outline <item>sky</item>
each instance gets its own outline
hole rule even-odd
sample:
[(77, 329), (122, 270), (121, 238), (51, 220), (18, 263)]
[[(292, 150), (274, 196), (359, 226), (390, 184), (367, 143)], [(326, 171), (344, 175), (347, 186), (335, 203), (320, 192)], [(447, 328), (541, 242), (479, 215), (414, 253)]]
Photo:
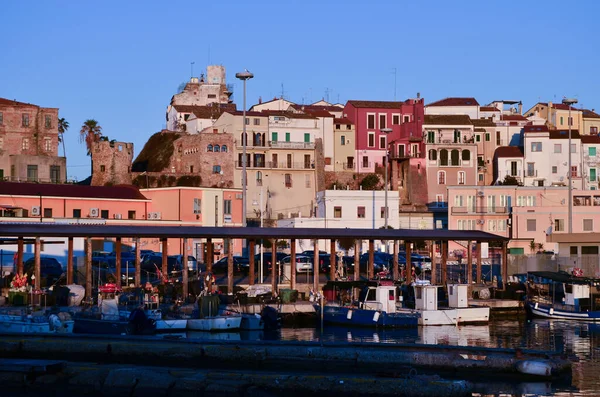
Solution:
[(600, 66), (598, 18), (600, 1), (471, 1), (327, 0), (239, 1), (129, 0), (125, 1), (23, 0), (3, 2), (0, 18), (0, 97), (55, 108), (71, 125), (65, 136), (68, 179), (82, 180), (90, 175), (90, 160), (78, 138), (81, 126), (86, 119), (95, 118), (108, 138), (134, 143), (136, 157), (149, 137), (166, 126), (165, 110), (180, 84), (190, 79), (192, 63), (195, 77), (204, 72), (209, 63), (226, 66), (228, 83), (234, 83), (234, 102), (242, 109), (242, 84), (234, 74), (247, 68), (256, 76), (247, 83), (247, 106), (281, 96), (298, 103), (311, 103), (323, 99), (344, 103), (348, 100), (403, 100), (421, 95), (426, 104), (450, 96), (473, 96), (483, 105), (495, 100), (522, 100), (524, 111), (539, 101), (560, 101), (565, 96), (578, 98), (580, 107), (600, 109)]

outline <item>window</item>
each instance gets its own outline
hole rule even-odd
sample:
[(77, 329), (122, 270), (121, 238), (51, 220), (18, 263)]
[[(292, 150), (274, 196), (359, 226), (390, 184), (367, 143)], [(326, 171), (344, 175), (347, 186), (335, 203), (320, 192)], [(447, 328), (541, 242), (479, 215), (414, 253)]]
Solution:
[(397, 148), (398, 150), (398, 157), (403, 158), (401, 157), (405, 157), (405, 146), (401, 144), (399, 144)]
[(36, 165), (27, 165), (27, 180), (30, 182), (37, 182), (38, 180), (38, 166)]
[(578, 255), (578, 247), (576, 246), (570, 246), (570, 255), (578, 256), (576, 255)]
[(596, 175), (596, 168), (590, 168), (589, 171), (589, 176), (590, 182), (595, 182), (597, 178)]
[(454, 166), (459, 166), (459, 151), (456, 149), (455, 149), (451, 151), (451, 165)]
[(213, 168), (213, 174), (220, 174), (221, 172), (221, 166), (219, 165), (214, 165)]
[(577, 152), (576, 148), (576, 144), (571, 144), (571, 153), (575, 153)]
[(531, 232), (535, 232), (536, 230), (536, 219), (527, 219), (527, 231)]
[(481, 142), (481, 136), (480, 134), (476, 134), (475, 137), (475, 142)]
[(578, 171), (577, 173), (578, 166), (571, 166), (571, 177), (578, 177)]
[(44, 142), (44, 146), (45, 150), (46, 151), (48, 152), (52, 150), (51, 147), (51, 139), (49, 138), (45, 138)]
[(448, 152), (446, 149), (442, 149), (439, 154), (440, 162), (440, 166), (448, 166)]
[(340, 139), (340, 143), (343, 147), (346, 143), (346, 139), (344, 135), (341, 135)]
[(3, 149), (4, 138), (2, 137), (0, 137), (0, 150), (4, 150)]
[(563, 125), (563, 120), (564, 120), (562, 115), (560, 118), (560, 125)]
[(542, 143), (540, 142), (531, 142), (531, 152), (541, 152), (542, 150)]
[(286, 132), (285, 135), (285, 140), (286, 142), (290, 142), (291, 137), (289, 132)]
[(588, 150), (588, 155), (591, 156), (596, 156), (596, 147), (589, 147)]
[(207, 147), (207, 152), (213, 152), (213, 145), (211, 144), (210, 143)]
[(384, 114), (380, 114), (379, 117), (379, 129), (383, 129), (386, 128), (386, 115)]
[(109, 217), (109, 210), (101, 210), (101, 218), (104, 219), (108, 219)]
[(59, 183), (60, 181), (60, 166), (52, 165), (50, 167), (50, 178), (52, 183)]
[(444, 208), (445, 206), (444, 197), (442, 194), (438, 194), (437, 196), (436, 194), (436, 204), (438, 208)]
[(460, 130), (454, 130), (453, 137), (453, 142), (456, 143), (460, 143), (461, 141), (461, 134)]
[(213, 150), (215, 152), (220, 152), (220, 146), (218, 145), (214, 145)]
[(568, 121), (570, 126), (574, 125), (573, 124), (573, 119), (572, 117), (568, 117)]
[(260, 120), (259, 118), (255, 118), (253, 119), (254, 125), (258, 125), (256, 126), (260, 125)]
[(27, 138), (23, 138), (22, 143), (22, 150), (28, 150), (29, 148), (29, 139)]
[(304, 155), (304, 168), (307, 169), (311, 168), (311, 158), (309, 154), (308, 155)]
[(470, 151), (468, 150), (463, 150), (461, 154), (462, 156), (462, 160), (468, 162), (470, 161)]
[(73, 209), (73, 214), (73, 218), (81, 218), (81, 209)]
[(366, 213), (365, 208), (364, 206), (358, 206), (357, 209), (357, 218), (364, 218), (366, 217)]
[(501, 145), (501, 138), (500, 133), (501, 135), (500, 131), (496, 131), (496, 145), (499, 146)]
[(22, 116), (22, 126), (24, 127), (28, 127), (29, 125), (29, 114), (25, 113), (23, 113)]
[(277, 153), (273, 153), (272, 156), (271, 167), (274, 168), (278, 168), (278, 155)]
[(341, 206), (337, 206), (335, 207), (334, 208), (334, 218), (341, 218), (342, 216), (342, 208)]
[(527, 163), (527, 175), (528, 177), (532, 177), (536, 176), (535, 169), (535, 163)]
[(45, 128), (52, 128), (51, 117), (50, 115), (45, 115)]
[(555, 219), (554, 222), (554, 231), (559, 232), (564, 231), (564, 219)]
[(265, 154), (254, 154), (254, 166), (257, 167), (265, 167)]
[(380, 208), (380, 216), (383, 220), (386, 216), (386, 208), (385, 206)]
[(224, 200), (223, 205), (223, 213), (226, 215), (231, 215), (232, 211), (232, 201), (230, 200)]
[(272, 132), (272, 142), (277, 142), (278, 140), (278, 133), (276, 132)]
[(557, 166), (552, 166), (552, 174), (556, 174), (557, 172)]
[(429, 156), (428, 154), (429, 160), (433, 161), (437, 161), (437, 151), (433, 149), (430, 149), (429, 152)]
[(454, 205), (458, 207), (463, 207), (464, 205), (464, 196), (460, 195), (456, 195), (455, 198)]
[(428, 131), (427, 134), (427, 143), (435, 143), (435, 131)]
[(484, 180), (484, 174), (480, 173), (478, 175), (478, 180), (479, 182), (483, 182)]
[(554, 153), (561, 153), (562, 151), (562, 145), (560, 144), (554, 144)]
[(250, 125), (250, 119), (249, 118), (245, 118), (245, 123), (246, 125)]
[(305, 174), (305, 187), (307, 188), (311, 188), (311, 174)]
[(362, 159), (362, 167), (364, 168), (368, 168), (369, 166), (368, 156), (363, 156)]
[(368, 115), (367, 116), (367, 128), (370, 129), (375, 129), (375, 116), (374, 114), (370, 114)]
[(373, 132), (369, 132), (371, 133), (368, 133), (368, 147), (374, 147), (375, 145), (375, 134)]
[(460, 185), (464, 185), (466, 181), (466, 172), (462, 171), (459, 171), (458, 174), (458, 184)]
[(47, 218), (52, 218), (52, 208), (44, 208), (43, 211), (44, 217)]
[(490, 141), (490, 133), (485, 133), (485, 141), (488, 142)]
[(341, 128), (340, 124), (336, 124), (335, 127), (336, 130), (340, 130), (340, 126)]
[(3, 123), (3, 114), (4, 113), (0, 112), (0, 125), (4, 124)]
[[(598, 134), (598, 127), (596, 126), (590, 126), (590, 134)], [(1, 118), (2, 114), (0, 112), (0, 124), (2, 124), (2, 122)]]
[(245, 134), (242, 133), (241, 136), (241, 145), (247, 144), (247, 133)]
[(201, 199), (199, 198), (194, 198), (193, 207), (193, 213), (196, 214), (201, 214)]
[(257, 171), (256, 174), (256, 186), (262, 186), (262, 173), (261, 171)]
[(287, 164), (286, 163), (287, 168), (292, 168), (292, 154), (287, 154), (286, 156), (286, 160)]
[(105, 172), (105, 165), (100, 165), (100, 170), (101, 172)]
[(438, 185), (439, 183), (441, 185), (446, 184), (446, 172), (444, 171), (438, 171)]
[(351, 124), (347, 124), (346, 127), (347, 130), (351, 130), (352, 129)]
[(411, 120), (411, 116), (409, 115), (404, 115), (403, 118), (403, 122), (405, 123), (409, 123)]
[(513, 176), (517, 176), (517, 162), (515, 161), (511, 161), (510, 166), (510, 175)]
[(228, 151), (228, 149), (226, 145), (222, 145), (221, 148), (221, 152), (223, 152), (224, 153)]
[(583, 231), (589, 231), (589, 232), (593, 231), (593, 219), (583, 219)]
[(310, 134), (308, 133), (304, 133), (304, 142), (306, 143), (310, 143)]
[(134, 210), (129, 210), (128, 213), (128, 219), (136, 219), (136, 211)]
[(382, 149), (386, 149), (386, 136), (382, 135), (380, 137), (379, 148)]
[(290, 188), (292, 187), (292, 175), (290, 174), (285, 174), (285, 187)]
[(392, 124), (395, 125), (399, 125), (400, 123), (400, 119), (399, 115), (393, 115), (392, 118)]

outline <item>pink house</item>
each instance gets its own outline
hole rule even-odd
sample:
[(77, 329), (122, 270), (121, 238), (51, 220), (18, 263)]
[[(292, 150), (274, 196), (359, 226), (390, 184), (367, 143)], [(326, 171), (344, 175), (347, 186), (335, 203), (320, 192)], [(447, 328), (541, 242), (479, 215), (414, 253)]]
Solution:
[[(424, 116), (424, 105), (422, 97), (399, 102), (349, 100), (344, 109), (344, 116), (354, 124), (356, 129), (356, 165), (355, 172), (364, 173), (374, 172), (376, 166), (385, 164), (386, 150), (390, 150), (391, 157), (423, 157), (422, 125)], [(381, 130), (391, 128), (392, 132), (387, 134)]]

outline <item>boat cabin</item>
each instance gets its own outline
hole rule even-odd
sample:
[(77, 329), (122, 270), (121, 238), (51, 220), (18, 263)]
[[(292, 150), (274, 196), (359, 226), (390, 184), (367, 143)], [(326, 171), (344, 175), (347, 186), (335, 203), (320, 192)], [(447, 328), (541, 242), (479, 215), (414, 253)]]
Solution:
[(397, 290), (396, 286), (379, 286), (375, 287), (371, 286), (368, 289), (364, 299), (361, 303), (363, 309), (372, 310), (379, 310), (384, 311), (387, 313), (396, 313)]
[(415, 310), (438, 310), (438, 286), (432, 285), (428, 283), (423, 283), (423, 280), (414, 284), (415, 302)]
[(468, 284), (448, 284), (448, 306), (451, 308), (461, 308), (468, 307)]

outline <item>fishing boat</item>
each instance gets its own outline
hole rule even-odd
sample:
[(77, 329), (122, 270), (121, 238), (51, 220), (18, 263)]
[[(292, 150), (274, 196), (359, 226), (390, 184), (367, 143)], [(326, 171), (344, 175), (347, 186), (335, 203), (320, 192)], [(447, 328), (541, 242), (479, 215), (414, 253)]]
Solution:
[(16, 314), (0, 314), (0, 333), (23, 333), (27, 334), (34, 333), (69, 333), (73, 332), (74, 322), (62, 313), (60, 315), (52, 314), (48, 315)]
[(242, 314), (230, 312), (223, 314), (219, 314), (220, 297), (216, 296), (200, 296), (196, 302), (198, 309), (194, 311), (195, 317), (187, 320), (187, 330), (217, 332), (239, 330), (242, 322)]
[(600, 279), (584, 277), (577, 268), (571, 273), (563, 271), (554, 272), (550, 271), (528, 272), (527, 277), (527, 284), (526, 307), (529, 314), (536, 317), (573, 320), (600, 321)]
[(187, 319), (183, 318), (169, 318), (164, 315), (161, 309), (145, 309), (145, 312), (148, 318), (155, 321), (156, 328), (156, 332), (178, 332), (187, 329)]

